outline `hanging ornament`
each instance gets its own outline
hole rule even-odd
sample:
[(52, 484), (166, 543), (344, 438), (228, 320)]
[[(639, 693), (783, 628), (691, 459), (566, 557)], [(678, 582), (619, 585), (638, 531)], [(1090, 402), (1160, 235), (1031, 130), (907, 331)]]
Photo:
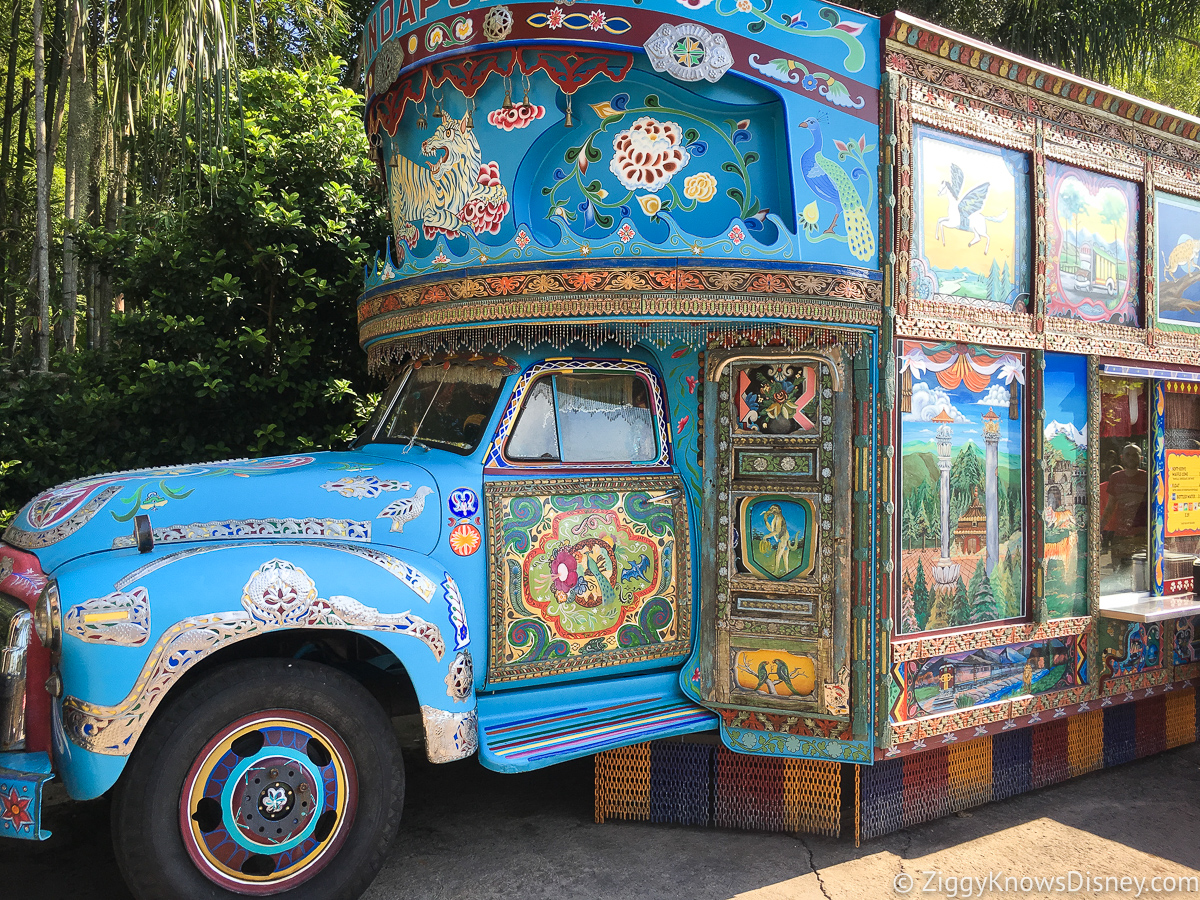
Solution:
[(572, 114), (572, 94), (566, 94), (564, 126), (568, 128), (574, 127), (574, 124)]
[(427, 103), (422, 103), (416, 121), (416, 128), (419, 130), (425, 130), (428, 125), (426, 115)]

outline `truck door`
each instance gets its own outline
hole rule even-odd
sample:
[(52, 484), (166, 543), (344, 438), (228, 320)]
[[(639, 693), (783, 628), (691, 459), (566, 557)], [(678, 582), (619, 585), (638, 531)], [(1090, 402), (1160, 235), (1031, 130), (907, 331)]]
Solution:
[(521, 375), (484, 464), (490, 577), (487, 690), (531, 686), (618, 672), (626, 675), (678, 665), (690, 650), (692, 588), (688, 516), (682, 481), (673, 469), (663, 386), (653, 368), (633, 360), (565, 360), (538, 362)]
[[(870, 547), (869, 441), (855, 441), (856, 411), (869, 438), (872, 418), (855, 399), (855, 384), (869, 377), (870, 346), (840, 341), (832, 331), (819, 352), (744, 351), (709, 354), (706, 401), (705, 546), (714, 549), (714, 564), (703, 567), (702, 651), (692, 687), (701, 701), (720, 711), (725, 741), (736, 749), (793, 756), (856, 758), (870, 740), (868, 722), (869, 642), (864, 638), (858, 654), (852, 651), (852, 589), (869, 610), (869, 579), (856, 579), (852, 570), (852, 546), (862, 560)], [(855, 694), (850, 690), (854, 659), (864, 658)], [(867, 410), (873, 409), (869, 385), (863, 393)], [(870, 629), (865, 613), (861, 628)]]

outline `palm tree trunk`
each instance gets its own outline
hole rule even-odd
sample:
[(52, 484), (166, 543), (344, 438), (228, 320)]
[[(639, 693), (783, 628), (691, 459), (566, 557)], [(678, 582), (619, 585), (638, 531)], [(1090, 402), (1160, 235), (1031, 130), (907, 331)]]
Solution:
[[(22, 213), (25, 207), (24, 179), (26, 160), (28, 111), (32, 97), (32, 89), (28, 78), (23, 78), (22, 89), (22, 100), (19, 119), (16, 166), (12, 180), (14, 201), (12, 205), (10, 234), (15, 235), (19, 232)], [(10, 359), (16, 357), (17, 329), (17, 291), (11, 289), (6, 292), (5, 313), (4, 349)], [(10, 250), (6, 253), (5, 266), (16, 275), (21, 266), (15, 252), (17, 242), (15, 238), (6, 243)]]
[(50, 343), (49, 318), (49, 257), (48, 253), (49, 203), (45, 87), (45, 61), (43, 27), (43, 0), (33, 0), (36, 156), (36, 218), (35, 253), (37, 280), (37, 321), (36, 354), (33, 369), (39, 372), (48, 372)]
[(83, 205), (80, 201), (86, 194), (86, 164), (91, 160), (88, 143), (91, 100), (85, 61), (84, 27), (86, 15), (82, 0), (69, 0), (68, 25), (70, 54), (64, 70), (68, 77), (70, 97), (66, 136), (66, 152), (64, 164), (64, 208), (61, 319), (61, 346), (73, 354), (76, 348), (76, 321), (78, 298), (78, 260), (75, 248), (75, 234)]
[(7, 222), (8, 198), (10, 192), (9, 165), (11, 149), (12, 121), (14, 110), (14, 101), (17, 61), (20, 33), (20, 15), (22, 8), (22, 0), (14, 0), (8, 59), (8, 68), (6, 76), (3, 134), (0, 144), (0, 224)]

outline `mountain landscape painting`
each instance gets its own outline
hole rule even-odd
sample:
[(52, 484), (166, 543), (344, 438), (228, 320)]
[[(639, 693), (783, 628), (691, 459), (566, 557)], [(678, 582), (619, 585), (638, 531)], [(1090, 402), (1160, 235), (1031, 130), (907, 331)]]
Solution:
[(1027, 642), (936, 656), (904, 663), (908, 718), (917, 718), (1068, 687), (1079, 682), (1074, 636), (1035, 642)]
[(1028, 158), (1025, 154), (918, 125), (914, 125), (914, 207), (917, 250), (913, 264), (913, 280), (918, 296), (982, 307), (1025, 310), (1029, 291)]
[(1059, 618), (1087, 615), (1087, 531), (1086, 527), (1088, 455), (1087, 428), (1087, 363), (1085, 357), (1070, 354), (1046, 353), (1043, 383), (1045, 413), (1043, 433), (1044, 489), (1043, 526), (1044, 592), (1049, 618)]
[(1046, 185), (1050, 200), (1048, 213), (1051, 247), (1047, 263), (1048, 314), (1094, 322), (1139, 326), (1141, 322), (1138, 286), (1139, 260), (1139, 187), (1132, 183), (1052, 161), (1046, 161)]
[(1025, 610), (1024, 543), (1025, 526), (1024, 475), (1024, 390), (1027, 358), (1020, 352), (993, 350), (968, 344), (903, 341), (900, 346), (900, 386), (901, 494), (899, 634), (975, 626), (1022, 616)]
[(1177, 330), (1200, 330), (1200, 201), (1163, 193), (1156, 192), (1156, 240), (1159, 262), (1156, 285), (1157, 289), (1158, 319), (1160, 326)]

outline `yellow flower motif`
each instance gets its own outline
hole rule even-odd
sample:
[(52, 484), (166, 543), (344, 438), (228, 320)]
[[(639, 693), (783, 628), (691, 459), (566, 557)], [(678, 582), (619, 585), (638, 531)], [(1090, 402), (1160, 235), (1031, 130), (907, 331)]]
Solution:
[(811, 234), (817, 227), (819, 219), (819, 210), (816, 202), (812, 201), (803, 209), (802, 216), (802, 226), (806, 232)]
[(701, 172), (684, 178), (684, 196), (689, 199), (694, 199), (701, 203), (707, 202), (715, 196), (717, 185), (717, 179), (709, 172)]
[(471, 35), (473, 31), (473, 24), (471, 18), (468, 18), (457, 21), (454, 25), (454, 29), (455, 37), (460, 41), (466, 41)]
[(649, 216), (655, 216), (660, 210), (662, 205), (661, 200), (658, 196), (651, 194), (643, 194), (636, 197), (644, 213)]

